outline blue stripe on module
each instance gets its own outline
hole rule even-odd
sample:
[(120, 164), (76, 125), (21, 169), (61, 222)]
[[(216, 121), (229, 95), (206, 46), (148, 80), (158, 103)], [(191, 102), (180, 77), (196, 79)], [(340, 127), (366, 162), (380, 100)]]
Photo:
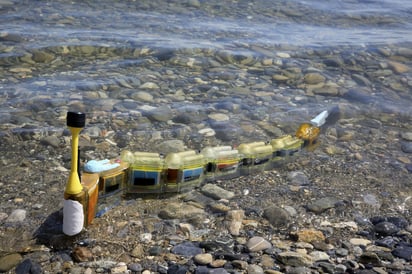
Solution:
[(136, 182), (140, 180), (148, 181), (147, 180), (153, 181), (153, 184), (159, 184), (160, 178), (160, 172), (153, 171), (149, 171), (133, 170), (133, 180)]
[(202, 175), (203, 171), (203, 167), (198, 167), (200, 168), (188, 169), (183, 170), (183, 182), (191, 181), (197, 179)]

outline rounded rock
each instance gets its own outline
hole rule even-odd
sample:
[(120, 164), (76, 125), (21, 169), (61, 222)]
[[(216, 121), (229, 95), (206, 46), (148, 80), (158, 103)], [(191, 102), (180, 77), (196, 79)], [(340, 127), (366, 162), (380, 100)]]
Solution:
[(406, 153), (412, 153), (412, 142), (403, 142), (401, 145), (401, 150)]
[(324, 82), (326, 78), (322, 75), (319, 73), (307, 73), (304, 77), (304, 82), (307, 84), (313, 85), (317, 84), (322, 83)]
[(213, 260), (213, 256), (211, 254), (207, 253), (203, 254), (198, 254), (194, 256), (194, 262), (200, 265), (206, 265), (210, 264)]
[(13, 254), (10, 254), (0, 258), (0, 272), (7, 272), (18, 264), (19, 264), (22, 259), (22, 257), (20, 254), (16, 253), (11, 253)]
[(213, 114), (209, 114), (208, 117), (212, 120), (216, 122), (220, 122), (227, 121), (229, 120), (229, 116), (225, 114), (221, 113), (211, 113)]
[(290, 217), (288, 211), (280, 207), (275, 206), (271, 206), (271, 207), (265, 209), (263, 215), (263, 217), (267, 219), (271, 225), (278, 228), (287, 226), (290, 222)]
[(349, 240), (352, 245), (357, 246), (366, 246), (370, 244), (371, 242), (370, 240), (361, 238), (352, 238)]
[(390, 222), (388, 222), (384, 221), (386, 222), (381, 222), (375, 225), (374, 228), (375, 232), (381, 235), (385, 236), (389, 236), (397, 233), (400, 229), (394, 224)]
[(407, 141), (412, 141), (412, 132), (402, 132), (401, 134), (401, 138)]
[(131, 95), (131, 98), (137, 101), (149, 102), (153, 102), (153, 97), (150, 93), (141, 91), (140, 91)]
[(246, 245), (249, 251), (251, 252), (255, 252), (260, 251), (271, 248), (272, 246), (272, 244), (270, 242), (259, 236), (255, 236), (250, 239), (249, 240)]

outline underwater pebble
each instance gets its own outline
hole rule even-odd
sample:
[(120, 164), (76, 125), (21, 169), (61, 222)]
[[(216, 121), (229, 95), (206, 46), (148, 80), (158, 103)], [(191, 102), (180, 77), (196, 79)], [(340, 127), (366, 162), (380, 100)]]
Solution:
[(199, 129), (198, 133), (205, 136), (206, 137), (211, 137), (216, 135), (216, 132), (211, 128), (205, 128), (200, 130)]
[(412, 153), (412, 142), (403, 142), (401, 145), (401, 150), (406, 153)]
[[(409, 174), (399, 167), (401, 163), (412, 173), (407, 143), (412, 141), (410, 133), (401, 133), (401, 143), (396, 143), (397, 134), (388, 133), (388, 128), (408, 122), (410, 115), (407, 105), (410, 95), (406, 92), (412, 85), (409, 75), (412, 50), (406, 44), (400, 49), (396, 44), (352, 46), (314, 47), (303, 48), (295, 45), (258, 45), (235, 39), (229, 50), (183, 47), (164, 48), (133, 41), (113, 45), (110, 36), (103, 45), (88, 45), (74, 36), (68, 45), (31, 47), (27, 37), (17, 33), (0, 32), (0, 47), (4, 56), (0, 57), (5, 95), (2, 99), (0, 143), (10, 145), (10, 150), (0, 160), (5, 170), (11, 167), (14, 173), (6, 174), (7, 182), (0, 182), (4, 201), (0, 210), (2, 249), (11, 250), (22, 247), (43, 218), (50, 217), (50, 211), (61, 209), (61, 182), (65, 182), (70, 162), (66, 128), (64, 138), (50, 135), (64, 127), (64, 113), (70, 108), (77, 108), (93, 116), (81, 134), (88, 139), (82, 158), (117, 157), (121, 147), (164, 153), (221, 144), (237, 145), (242, 142), (293, 133), (296, 124), (309, 118), (322, 107), (337, 104), (344, 109), (342, 119), (331, 127), (337, 132), (332, 136), (323, 136), (318, 149), (273, 170), (242, 178), (217, 182), (220, 188), (209, 192), (210, 199), (196, 189), (190, 196), (184, 193), (162, 199), (126, 201), (97, 220), (88, 230), (89, 235), (98, 235), (96, 243), (84, 245), (98, 258), (115, 258), (118, 262), (108, 260), (72, 262), (72, 247), (82, 242), (67, 243), (55, 248), (59, 251), (24, 252), (25, 260), (18, 255), (16, 272), (36, 272), (32, 265), (41, 264), (45, 273), (125, 273), (129, 271), (152, 273), (303, 273), (369, 273), (410, 272), (411, 250), (403, 221), (385, 218), (379, 223), (343, 224), (358, 215), (365, 216), (386, 210), (394, 214), (407, 214), (410, 203), (396, 197), (397, 191), (404, 192)], [(241, 4), (211, 10), (223, 18), (237, 18), (237, 11), (246, 11), (248, 21), (262, 14), (267, 18), (280, 15), (285, 19), (320, 18), (321, 22), (331, 14), (323, 11), (312, 13), (312, 9), (288, 3), (257, 2)], [(390, 15), (364, 16), (351, 14), (332, 18), (340, 24), (386, 25), (395, 23)], [(60, 26), (78, 26), (75, 18), (52, 10), (52, 5), (27, 10), (29, 19), (41, 10), (43, 22), (55, 21)], [(162, 5), (178, 14), (184, 11), (189, 17), (213, 8), (207, 1), (191, 0)], [(258, 235), (268, 235), (273, 246), (260, 251), (248, 252), (248, 240)], [(135, 1), (130, 7), (150, 11), (158, 2)], [(27, 211), (13, 222), (6, 222), (13, 213), (13, 206), (24, 207)], [(18, 2), (2, 1), (2, 7), (20, 14)], [(162, 247), (172, 250), (183, 245), (187, 248), (182, 254), (162, 253)], [(50, 243), (63, 243), (61, 234), (46, 234)], [(381, 92), (387, 98), (406, 102), (406, 108), (380, 98)], [(59, 231), (59, 221), (47, 222), (48, 230)], [(125, 12), (116, 10), (118, 3), (113, 3), (111, 11), (119, 19)], [(107, 135), (114, 140), (108, 149), (101, 135)], [(329, 195), (339, 198), (336, 204), (321, 199)], [(344, 240), (347, 235), (358, 235), (369, 239)], [(368, 177), (382, 166), (386, 171), (376, 174), (379, 180)], [(355, 202), (342, 210), (342, 200)], [(328, 225), (318, 226), (322, 219), (330, 221)], [(36, 132), (49, 126), (51, 132)], [(396, 184), (382, 185), (396, 178)], [(218, 259), (208, 263), (215, 253)], [(49, 192), (60, 199), (50, 199)], [(338, 247), (325, 243), (325, 238)], [(229, 44), (232, 32), (227, 31)], [(363, 115), (374, 118), (358, 119)], [(17, 237), (17, 242), (7, 241)], [(219, 33), (224, 37), (226, 29)], [(381, 164), (377, 159), (385, 157)]]

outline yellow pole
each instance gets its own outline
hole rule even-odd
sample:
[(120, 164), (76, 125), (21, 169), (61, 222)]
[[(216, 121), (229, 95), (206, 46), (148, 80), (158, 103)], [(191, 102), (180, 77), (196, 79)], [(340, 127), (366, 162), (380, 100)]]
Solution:
[(69, 178), (67, 182), (65, 192), (65, 196), (73, 195), (77, 195), (81, 193), (84, 187), (81, 184), (78, 172), (78, 150), (79, 136), (80, 132), (85, 125), (85, 114), (80, 112), (71, 112), (71, 111), (67, 113), (67, 125), (71, 131), (72, 137), (72, 149), (71, 168)]
[(77, 162), (78, 164), (78, 148), (79, 134), (82, 129), (82, 128), (69, 127), (70, 130), (72, 135), (72, 152), (71, 165), (71, 169), (68, 181), (66, 185), (66, 191), (65, 189), (66, 194), (69, 194), (74, 195), (79, 194), (82, 190), (83, 188), (80, 182), (78, 171)]

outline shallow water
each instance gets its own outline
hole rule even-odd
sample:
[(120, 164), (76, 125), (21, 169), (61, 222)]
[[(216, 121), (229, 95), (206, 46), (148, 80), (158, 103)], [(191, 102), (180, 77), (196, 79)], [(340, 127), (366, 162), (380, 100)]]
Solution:
[[(186, 113), (197, 117), (185, 124), (189, 125), (202, 123), (204, 127), (212, 126), (208, 114), (217, 112), (226, 114), (232, 123), (256, 123), (263, 120), (282, 123), (291, 120), (308, 120), (315, 114), (336, 105), (344, 105), (352, 115), (362, 114), (376, 116), (383, 112), (411, 120), (412, 55), (409, 50), (412, 43), (412, 3), (408, 1), (242, 1), (119, 1), (11, 1), (0, 1), (0, 61), (1, 69), (0, 98), (1, 130), (30, 131), (54, 130), (64, 125), (64, 114), (69, 109), (79, 109), (95, 116), (128, 120), (137, 117), (149, 117), (147, 127), (142, 126), (134, 130), (167, 130), (171, 123), (150, 116), (158, 107), (168, 106), (173, 117)], [(321, 73), (325, 78), (323, 87), (311, 86), (305, 80), (305, 74), (314, 72)], [(394, 61), (406, 67), (400, 73), (389, 64)], [(274, 80), (273, 75), (288, 76), (288, 80)], [(150, 94), (151, 98), (143, 100), (138, 91)], [(337, 92), (331, 94), (320, 89), (330, 90), (336, 87)]]

